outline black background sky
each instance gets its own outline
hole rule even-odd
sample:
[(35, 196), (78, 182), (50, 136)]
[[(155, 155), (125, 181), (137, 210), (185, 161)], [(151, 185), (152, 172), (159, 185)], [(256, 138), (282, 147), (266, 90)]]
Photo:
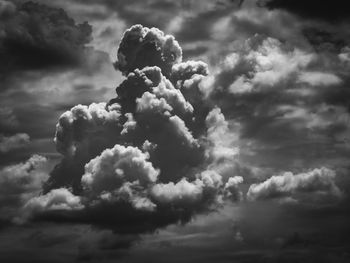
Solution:
[[(233, 0), (132, 0), (68, 0), (44, 1), (0, 0), (0, 262), (270, 262), (350, 262), (349, 218), (350, 92), (350, 53), (349, 8), (345, 1)], [(170, 176), (161, 183), (176, 182), (199, 169), (213, 170), (224, 178), (241, 177), (245, 181), (234, 186), (235, 200), (215, 207), (195, 203), (192, 199), (193, 192), (183, 194), (183, 200), (193, 202), (179, 214), (167, 209), (180, 204), (162, 200), (165, 204), (156, 214), (140, 213), (136, 214), (124, 207), (98, 206), (96, 210), (80, 209), (83, 199), (81, 177), (89, 169), (83, 166), (103, 150), (121, 142), (112, 111), (104, 111), (102, 106), (95, 106), (100, 114), (87, 124), (78, 122), (83, 113), (95, 110), (87, 108), (75, 113), (73, 124), (56, 125), (61, 115), (76, 105), (107, 102), (116, 97), (116, 87), (123, 113), (136, 111), (129, 98), (137, 95), (127, 90), (131, 85), (144, 89), (142, 77), (126, 78), (127, 74), (144, 63), (159, 66), (158, 53), (148, 46), (141, 48), (133, 63), (127, 70), (118, 53), (118, 47), (125, 30), (136, 24), (158, 28), (166, 34), (173, 35), (181, 47), (183, 61), (197, 60), (208, 64), (209, 75), (203, 63), (187, 75), (178, 69), (178, 76), (169, 69), (175, 62), (170, 59), (160, 65), (162, 76), (170, 80), (170, 84), (163, 78), (159, 83), (181, 87), (172, 110), (187, 124), (191, 119), (177, 107), (189, 106), (180, 100), (183, 96), (193, 105), (196, 122), (188, 129), (195, 138), (204, 138), (214, 145), (212, 163), (208, 164), (198, 152), (177, 148), (181, 143), (173, 129), (156, 121), (156, 129), (149, 132), (142, 129), (126, 144), (145, 149), (140, 142), (146, 136), (167, 147), (151, 160)], [(225, 119), (216, 111), (212, 132), (204, 123), (210, 108), (220, 109)], [(126, 41), (119, 53), (130, 54), (139, 47)], [(156, 83), (159, 72), (150, 70), (142, 75)], [(61, 145), (54, 141), (56, 128), (64, 130)], [(140, 127), (148, 127), (143, 121), (151, 116), (146, 114), (135, 120)], [(84, 183), (97, 191), (100, 184), (97, 180)], [(198, 88), (203, 94), (198, 98), (196, 91), (186, 90), (186, 85)], [(132, 130), (132, 120), (128, 119), (123, 128)], [(152, 198), (159, 200), (171, 192), (168, 187), (167, 192)], [(35, 202), (46, 202), (44, 206), (33, 207)], [(143, 159), (142, 152), (129, 153)], [(29, 217), (30, 210), (35, 210), (38, 216)], [(70, 152), (75, 146), (77, 152), (72, 159)], [(191, 142), (191, 137), (183, 129), (184, 135)], [(149, 167), (148, 173), (157, 173)], [(148, 197), (146, 189), (141, 195)]]

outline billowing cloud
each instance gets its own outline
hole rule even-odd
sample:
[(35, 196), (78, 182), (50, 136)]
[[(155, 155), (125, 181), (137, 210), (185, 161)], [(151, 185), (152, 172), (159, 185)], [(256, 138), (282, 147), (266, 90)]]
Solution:
[(119, 198), (125, 201), (129, 201), (135, 209), (140, 209), (153, 210), (154, 204), (147, 197), (146, 191), (150, 184), (154, 183), (159, 175), (159, 171), (153, 167), (152, 163), (147, 160), (149, 157), (148, 153), (144, 153), (137, 148), (129, 146), (125, 147), (120, 145), (116, 145), (111, 149), (107, 149), (103, 151), (101, 155), (87, 163), (85, 167), (85, 173), (82, 178), (82, 184), (91, 199), (114, 201)]
[[(286, 170), (295, 171), (294, 169), (318, 167), (331, 156), (333, 162), (337, 162), (345, 152), (348, 156), (347, 135), (350, 127), (348, 121), (349, 117), (348, 104), (343, 98), (348, 97), (347, 87), (348, 79), (344, 71), (348, 66), (346, 59), (346, 48), (339, 53), (333, 53), (324, 50), (320, 51), (295, 45), (287, 41), (283, 41), (263, 35), (256, 35), (246, 40), (235, 42), (232, 48), (212, 70), (213, 74), (205, 78), (200, 84), (200, 89), (206, 92), (208, 97), (212, 104), (219, 105), (230, 125), (229, 130), (234, 131), (234, 123), (238, 124), (237, 140), (240, 145), (240, 166), (244, 166), (244, 162), (249, 162), (248, 167), (261, 169), (271, 173), (271, 167), (277, 173)], [(331, 169), (338, 169), (335, 164)], [(341, 166), (346, 166), (345, 161)]]
[[(230, 93), (237, 94), (253, 92), (259, 91), (259, 89), (263, 89), (277, 87), (282, 85), (286, 85), (289, 81), (300, 78), (299, 74), (303, 73), (301, 79), (305, 81), (305, 77), (308, 73), (304, 71), (308, 65), (315, 59), (313, 53), (308, 53), (296, 48), (291, 48), (283, 44), (278, 40), (273, 38), (256, 35), (245, 42), (242, 49), (227, 56), (221, 68), (222, 72), (218, 75), (217, 80), (220, 86), (218, 90), (220, 93), (220, 88), (226, 90)], [(334, 79), (337, 76), (330, 76)]]
[(106, 103), (93, 103), (88, 106), (78, 105), (62, 114), (56, 127), (55, 142), (57, 151), (63, 155), (63, 160), (55, 167), (44, 187), (44, 194), (29, 200), (24, 207), (24, 219), (61, 217), (62, 220), (73, 220), (107, 225), (118, 231), (137, 233), (153, 230), (162, 226), (179, 221), (186, 222), (196, 213), (214, 209), (226, 200), (237, 201), (241, 199), (241, 192), (239, 186), (243, 181), (242, 177), (234, 177), (226, 169), (220, 168), (220, 164), (233, 162), (238, 152), (237, 137), (230, 133), (229, 125), (219, 107), (214, 108), (206, 100), (206, 93), (199, 84), (209, 72), (206, 63), (193, 61), (182, 62), (182, 50), (174, 37), (166, 35), (158, 29), (136, 25), (125, 31), (118, 50), (118, 60), (115, 65), (126, 75), (126, 79), (116, 88), (117, 96)]
[(102, 152), (105, 148), (113, 146), (118, 140), (121, 127), (118, 121), (120, 116), (119, 107), (106, 106), (106, 103), (94, 103), (88, 106), (78, 105), (63, 114), (62, 114), (56, 127), (55, 141), (57, 151), (65, 156), (61, 163), (57, 165), (51, 174), (50, 180), (45, 184), (45, 192), (54, 188), (68, 186), (73, 187), (74, 191), (80, 191), (80, 180), (84, 170), (84, 166), (89, 160)]
[[(43, 14), (21, 9), (25, 0), (0, 1), (0, 39), (7, 41), (3, 33), (11, 32), (19, 43), (28, 36), (34, 41), (21, 46), (19, 52), (9, 52), (0, 68), (7, 73), (1, 81), (0, 133), (7, 137), (20, 133), (30, 134), (31, 142), (23, 151), (15, 150), (0, 153), (0, 167), (6, 169), (35, 151), (59, 164), (45, 169), (46, 162), (22, 172), (29, 175), (34, 184), (15, 196), (7, 192), (10, 176), (3, 183), (0, 223), (4, 244), (1, 248), (0, 261), (19, 261), (24, 256), (35, 261), (95, 261), (116, 261), (115, 257), (125, 255), (124, 261), (164, 261), (213, 261), (225, 258), (229, 261), (289, 260), (302, 261), (312, 253), (311, 259), (346, 259), (342, 252), (347, 247), (348, 199), (342, 197), (349, 189), (350, 126), (349, 121), (349, 34), (347, 19), (341, 15), (334, 24), (328, 24), (324, 18), (303, 14), (288, 7), (288, 1), (264, 1), (280, 3), (279, 7), (261, 8), (256, 5), (257, 0), (186, 0), (182, 1), (154, 0), (117, 1), (65, 0), (51, 2), (36, 0), (32, 8)], [(275, 256), (270, 253), (296, 230), (305, 242), (279, 251)], [(233, 205), (227, 201), (239, 201), (246, 197), (241, 193), (251, 186), (248, 198), (264, 202), (244, 202)], [(28, 224), (23, 227), (2, 228), (3, 220)], [(85, 20), (94, 28), (91, 34), (79, 26)], [(47, 59), (31, 60), (41, 50), (47, 51)], [(144, 24), (129, 29), (122, 39), (122, 32), (134, 23)], [(66, 9), (68, 19), (61, 17), (60, 7)], [(314, 168), (326, 166), (329, 171), (316, 172)], [(173, 35), (176, 39), (157, 30), (153, 26)], [(309, 1), (302, 4), (304, 9), (309, 9)], [(137, 235), (143, 242), (133, 243)], [(18, 187), (26, 184), (21, 177)], [(17, 23), (22, 15), (30, 16)], [(321, 238), (324, 245), (313, 242)], [(181, 52), (183, 61), (175, 55)], [(61, 35), (61, 27), (68, 31)], [(314, 253), (316, 246), (322, 253)], [(317, 7), (311, 12), (320, 13)]]
[(321, 168), (312, 170), (308, 172), (298, 174), (294, 174), (290, 172), (286, 172), (280, 175), (273, 176), (265, 181), (261, 183), (251, 185), (248, 191), (247, 196), (249, 200), (253, 200), (288, 197), (298, 200), (298, 194), (308, 194), (312, 193), (317, 194), (324, 195), (331, 198), (338, 198), (342, 197), (342, 192), (335, 183), (335, 172), (332, 170), (323, 167)]
[(30, 138), (28, 134), (24, 133), (19, 133), (9, 136), (5, 136), (0, 134), (0, 153), (5, 153), (18, 149), (26, 147), (30, 141)]

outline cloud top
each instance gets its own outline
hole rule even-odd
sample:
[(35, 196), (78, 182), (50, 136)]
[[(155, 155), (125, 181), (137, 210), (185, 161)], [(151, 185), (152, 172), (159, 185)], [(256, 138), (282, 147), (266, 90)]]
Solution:
[(182, 58), (182, 49), (172, 35), (164, 35), (164, 33), (156, 28), (148, 28), (141, 25), (135, 25), (125, 31), (118, 49), (118, 58), (115, 64), (116, 68), (120, 70), (125, 76), (137, 68), (141, 69), (147, 66), (157, 66), (162, 69), (163, 75), (169, 75), (171, 68), (174, 64), (181, 62)]

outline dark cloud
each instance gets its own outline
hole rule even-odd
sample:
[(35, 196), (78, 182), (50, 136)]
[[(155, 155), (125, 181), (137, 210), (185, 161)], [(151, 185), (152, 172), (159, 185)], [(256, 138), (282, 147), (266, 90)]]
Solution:
[(2, 22), (0, 28), (0, 56), (2, 61), (1, 72), (1, 77), (3, 78), (13, 71), (22, 70), (49, 69), (48, 68), (72, 66), (80, 64), (83, 59), (84, 52), (89, 52), (85, 49), (85, 45), (91, 41), (91, 26), (87, 23), (78, 24), (62, 9), (55, 8), (33, 2), (27, 2), (18, 4), (2, 1)]
[[(169, 66), (176, 61), (170, 60), (169, 65), (164, 63), (162, 54), (174, 49), (180, 56), (176, 60), (181, 60), (181, 50), (176, 41), (170, 36), (163, 36), (163, 33), (156, 29), (145, 29), (140, 26), (133, 27), (149, 34), (145, 41), (155, 33), (156, 40), (159, 36), (159, 44), (164, 45), (164, 50), (158, 51), (151, 49), (141, 49), (137, 54), (137, 59), (141, 61), (141, 65), (155, 63), (164, 68), (152, 67), (147, 67), (142, 70), (135, 69), (116, 89), (118, 97), (110, 101), (107, 106), (103, 103), (86, 106), (76, 106), (61, 116), (56, 133), (56, 144), (58, 151), (66, 156), (62, 163), (52, 172), (52, 177), (48, 183), (48, 189), (73, 183), (75, 191), (79, 189), (80, 179), (83, 173), (85, 163), (102, 152), (105, 148), (112, 147), (117, 143), (131, 143), (140, 147), (146, 140), (150, 140), (153, 144), (158, 145), (151, 154), (151, 159), (163, 172), (165, 178), (171, 178), (175, 175), (181, 178), (186, 170), (200, 163), (202, 149), (197, 146), (191, 134), (184, 125), (189, 125), (205, 128), (204, 119), (209, 110), (194, 112), (199, 118), (191, 120), (191, 116), (194, 108), (162, 73), (164, 71), (168, 74)], [(184, 92), (192, 86), (194, 90), (199, 82), (202, 75), (208, 73), (204, 63), (189, 63), (186, 67), (184, 63), (174, 70), (174, 83), (178, 83), (177, 88), (184, 86)], [(150, 61), (144, 58), (141, 51), (154, 55), (154, 62)], [(197, 98), (193, 97), (193, 102), (202, 101), (201, 92), (197, 90)], [(169, 118), (164, 110), (173, 111), (176, 115)], [(129, 30), (125, 40), (120, 43), (124, 45), (129, 39)], [(125, 58), (128, 59), (135, 51), (131, 50)], [(170, 134), (175, 138), (172, 142), (167, 139)], [(178, 116), (186, 119), (188, 124), (184, 123)], [(192, 76), (196, 76), (196, 80), (192, 80)], [(138, 44), (134, 49), (139, 50)], [(126, 51), (120, 49), (121, 54)], [(130, 63), (127, 59), (124, 63)], [(180, 74), (181, 70), (186, 74)]]
[(175, 39), (154, 28), (150, 29), (137, 24), (125, 32), (118, 51), (117, 68), (122, 69), (127, 77), (116, 89), (117, 97), (106, 103), (93, 103), (88, 106), (78, 105), (62, 114), (56, 127), (55, 141), (57, 149), (64, 157), (51, 173), (49, 179), (45, 184), (43, 194), (32, 198), (23, 206), (22, 220), (69, 221), (96, 224), (100, 226), (107, 226), (119, 233), (131, 233), (136, 234), (153, 231), (169, 224), (178, 222), (187, 223), (195, 213), (213, 210), (226, 200), (237, 201), (243, 199), (239, 186), (243, 181), (242, 177), (234, 176), (226, 171), (226, 166), (230, 169), (229, 162), (235, 159), (238, 150), (233, 146), (237, 138), (230, 133), (229, 126), (224, 116), (218, 107), (212, 108), (204, 100), (204, 92), (200, 89), (199, 84), (208, 71), (206, 63), (191, 61), (181, 63), (182, 51)]
[(62, 115), (56, 128), (56, 135), (55, 139), (56, 145), (56, 149), (62, 154), (66, 156), (56, 167), (52, 172), (50, 179), (46, 184), (45, 191), (54, 188), (65, 186), (72, 186), (76, 192), (80, 190), (80, 180), (84, 170), (84, 165), (92, 158), (98, 155), (106, 148), (111, 147), (119, 141), (119, 133), (121, 130), (121, 126), (118, 122), (120, 114), (118, 108), (106, 107), (105, 103), (94, 104), (94, 103), (89, 106), (77, 105)]
[(329, 22), (337, 22), (348, 19), (348, 14), (350, 10), (348, 4), (346, 0), (338, 0), (330, 2), (328, 1), (323, 1), (309, 0), (302, 3), (297, 1), (289, 0), (265, 0), (258, 3), (270, 9), (282, 9), (296, 14), (304, 18), (308, 18), (315, 19), (325, 20)]
[[(308, 8), (314, 1), (305, 2), (301, 11), (297, 2), (268, 0), (263, 8), (257, 6), (255, 1), (202, 0), (176, 1), (117, 1), (63, 0), (50, 3), (40, 0), (35, 4), (16, 1), (0, 1), (0, 19), (7, 28), (0, 27), (0, 43), (12, 43), (21, 49), (19, 53), (8, 47), (4, 61), (14, 62), (10, 68), (0, 67), (7, 75), (1, 82), (0, 128), (4, 146), (15, 147), (16, 134), (27, 133), (32, 141), (27, 147), (0, 153), (1, 216), (0, 261), (10, 261), (65, 262), (75, 261), (110, 262), (171, 261), (176, 262), (211, 261), (274, 262), (327, 262), (348, 261), (349, 177), (349, 80), (348, 76), (350, 56), (347, 18), (332, 4), (316, 3), (320, 8)], [(17, 53), (27, 58), (44, 53), (46, 58), (33, 63), (30, 59), (22, 62)], [(33, 152), (51, 157), (41, 163), (38, 156), (28, 158)], [(123, 39), (122, 32), (135, 23), (144, 25), (131, 28)], [(114, 70), (112, 60), (125, 76)], [(329, 15), (322, 11), (327, 4)]]
[(346, 38), (343, 34), (336, 34), (332, 32), (325, 30), (321, 30), (317, 28), (309, 27), (310, 28), (305, 27), (302, 31), (305, 36), (308, 40), (312, 46), (314, 46), (317, 51), (327, 51), (332, 52), (339, 53), (341, 49), (345, 47), (347, 42), (348, 42)]

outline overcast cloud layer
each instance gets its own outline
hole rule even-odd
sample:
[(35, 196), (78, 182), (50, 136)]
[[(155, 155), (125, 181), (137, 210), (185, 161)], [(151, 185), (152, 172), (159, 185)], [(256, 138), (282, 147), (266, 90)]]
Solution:
[(44, 1), (0, 0), (0, 248), (0, 261), (9, 262), (77, 262), (142, 262), (146, 258), (152, 262), (191, 262), (195, 261), (214, 262), (347, 262), (349, 258), (349, 189), (350, 124), (349, 105), (350, 36), (346, 0), (329, 3), (268, 0), (225, 1), (169, 1), (165, 0), (133, 1), (104, 1), (61, 0), (50, 3)]

